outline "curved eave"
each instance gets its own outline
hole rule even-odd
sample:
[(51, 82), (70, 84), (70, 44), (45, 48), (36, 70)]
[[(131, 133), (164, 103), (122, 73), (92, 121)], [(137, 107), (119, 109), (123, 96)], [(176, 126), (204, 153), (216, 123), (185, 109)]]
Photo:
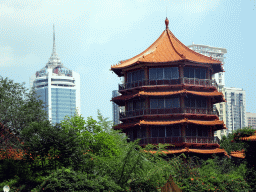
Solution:
[(249, 137), (244, 137), (240, 138), (240, 140), (245, 141), (256, 141), (256, 133), (255, 131), (254, 135), (248, 136)]
[(227, 129), (225, 126), (224, 122), (220, 120), (208, 121), (190, 120), (189, 120), (185, 118), (185, 119), (174, 121), (151, 121), (141, 120), (137, 122), (131, 123), (127, 123), (119, 124), (115, 126), (114, 125), (114, 129), (124, 129), (136, 126), (150, 125), (153, 126), (162, 126), (178, 124), (185, 124), (183, 123), (190, 124), (202, 125), (209, 126), (219, 126), (214, 129), (215, 130)]
[[(226, 155), (227, 156), (228, 156), (227, 151), (226, 153), (225, 149), (215, 148), (217, 149), (190, 149), (186, 147), (184, 149), (180, 149), (168, 150), (159, 152), (160, 153), (170, 154), (183, 153), (190, 153), (207, 154), (220, 154), (222, 153)], [(148, 152), (153, 153), (151, 154), (157, 153), (157, 151), (148, 151), (144, 150), (144, 152)]]
[(163, 32), (157, 40), (149, 47), (144, 51), (136, 56), (121, 62), (118, 64), (111, 66), (111, 70), (115, 72), (119, 76), (121, 76), (121, 70), (130, 67), (139, 63), (167, 63), (174, 62), (189, 61), (195, 63), (199, 63), (208, 65), (212, 65), (214, 72), (215, 73), (224, 71), (221, 66), (221, 62), (210, 57), (205, 56), (196, 52), (192, 50), (187, 47), (177, 39), (169, 29), (163, 31)]
[(232, 157), (243, 159), (245, 158), (245, 154), (243, 149), (242, 151), (232, 151), (230, 154), (231, 158)]
[(200, 96), (210, 97), (214, 97), (220, 102), (225, 102), (225, 100), (222, 92), (215, 91), (213, 92), (202, 92), (192, 91), (188, 91), (184, 89), (179, 91), (160, 92), (149, 92), (141, 91), (135, 94), (129, 95), (122, 95), (112, 98), (111, 102), (112, 101), (113, 101), (118, 104), (120, 104), (125, 101), (136, 97), (143, 96), (168, 96), (182, 94), (190, 94)]

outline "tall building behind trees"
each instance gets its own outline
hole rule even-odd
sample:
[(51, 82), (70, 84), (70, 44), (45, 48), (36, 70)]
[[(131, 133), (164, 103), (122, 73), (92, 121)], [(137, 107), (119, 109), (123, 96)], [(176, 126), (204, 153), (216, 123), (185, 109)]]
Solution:
[(77, 73), (65, 67), (60, 60), (56, 52), (55, 37), (55, 31), (53, 25), (53, 50), (50, 58), (46, 65), (40, 70), (35, 73), (30, 79), (30, 86), (35, 88), (36, 93), (45, 104), (44, 106), (47, 113), (49, 117), (49, 119), (53, 124), (58, 123), (63, 120), (66, 115), (70, 117), (74, 115), (77, 111), (80, 115), (80, 75)]
[(228, 130), (227, 134), (232, 133), (237, 130), (243, 128), (247, 126), (246, 111), (246, 97), (244, 89), (236, 88), (230, 87), (232, 88), (225, 88), (226, 108), (226, 125), (228, 129), (227, 132)]

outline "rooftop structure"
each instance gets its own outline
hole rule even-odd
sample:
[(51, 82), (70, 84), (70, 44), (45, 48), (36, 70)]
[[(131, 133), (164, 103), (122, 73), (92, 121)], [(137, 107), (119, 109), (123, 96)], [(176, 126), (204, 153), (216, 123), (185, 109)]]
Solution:
[(133, 58), (122, 61), (116, 65), (111, 66), (111, 70), (120, 77), (124, 76), (124, 83), (119, 85), (119, 91), (121, 95), (112, 98), (113, 102), (120, 106), (125, 106), (125, 111), (120, 114), (121, 123), (115, 126), (114, 129), (121, 129), (129, 136), (130, 140), (141, 139), (139, 144), (143, 146), (150, 144), (166, 143), (176, 145), (170, 148), (167, 153), (180, 153), (184, 152), (202, 154), (226, 154), (225, 150), (219, 148), (218, 138), (214, 137), (214, 131), (219, 130), (226, 129), (223, 121), (220, 120), (213, 108), (213, 104), (225, 101), (222, 93), (218, 91), (216, 82), (212, 79), (212, 75), (224, 71), (222, 67), (221, 61), (200, 54), (190, 49), (180, 42), (172, 33), (168, 27), (169, 22), (167, 18), (165, 19), (166, 28), (157, 40), (147, 49)]

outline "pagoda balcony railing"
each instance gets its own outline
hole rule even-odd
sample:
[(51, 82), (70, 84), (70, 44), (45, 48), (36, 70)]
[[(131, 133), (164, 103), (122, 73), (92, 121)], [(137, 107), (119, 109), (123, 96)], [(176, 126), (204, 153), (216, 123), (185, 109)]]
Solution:
[(153, 137), (137, 138), (132, 140), (140, 139), (139, 144), (142, 145), (152, 144), (165, 143), (179, 144), (183, 143), (198, 144), (219, 144), (220, 142), (219, 138), (217, 137), (212, 137), (194, 136), (183, 136), (185, 137), (179, 136), (174, 136), (170, 137)]
[(120, 112), (119, 114), (120, 120), (128, 118), (136, 117), (140, 116), (149, 115), (168, 114), (177, 114), (182, 113), (199, 114), (216, 115), (217, 115), (217, 112), (211, 109), (201, 108), (163, 108), (161, 109), (139, 109), (137, 110)]
[(214, 87), (218, 88), (218, 86), (215, 80), (205, 79), (189, 78), (183, 77), (185, 78), (166, 80), (145, 80), (137, 81), (129, 83), (119, 84), (119, 91), (124, 90), (130, 89), (138, 87), (146, 86), (163, 85), (175, 85), (182, 84), (198, 86), (205, 87)]

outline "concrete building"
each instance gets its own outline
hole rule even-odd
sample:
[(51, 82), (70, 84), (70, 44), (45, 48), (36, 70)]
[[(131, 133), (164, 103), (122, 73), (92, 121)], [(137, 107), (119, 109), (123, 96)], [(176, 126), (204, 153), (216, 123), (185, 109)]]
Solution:
[(37, 94), (44, 103), (45, 110), (46, 110), (50, 120), (53, 124), (58, 123), (63, 120), (66, 115), (70, 117), (74, 115), (76, 111), (80, 114), (80, 75), (77, 73), (63, 66), (56, 52), (55, 37), (55, 31), (53, 25), (53, 50), (50, 58), (47, 64), (41, 70), (37, 71), (34, 75), (30, 77), (30, 87), (34, 87)]
[[(193, 50), (197, 52), (206, 56), (211, 57), (214, 59), (217, 59), (222, 62), (222, 67), (224, 68), (225, 59), (224, 55), (228, 52), (227, 51), (225, 48), (221, 48), (213, 47), (205, 45), (201, 45), (192, 43), (193, 44), (188, 46), (188, 47)], [(212, 76), (213, 81), (214, 79), (218, 85), (218, 91), (223, 93), (223, 95), (225, 94), (224, 90), (225, 84), (224, 72), (220, 72), (215, 74)], [(219, 119), (224, 121), (225, 125), (226, 123), (226, 106), (225, 102), (221, 102), (214, 105), (214, 109), (215, 107), (218, 111), (219, 115)], [(223, 129), (223, 130), (214, 131), (216, 132), (214, 134), (220, 138), (224, 135), (227, 135), (226, 130)]]
[(252, 113), (248, 112), (246, 113), (247, 121), (247, 127), (251, 127), (252, 129), (256, 129), (256, 113)]
[(226, 109), (226, 126), (228, 130), (227, 134), (247, 126), (246, 111), (246, 97), (244, 89), (236, 88), (230, 87), (232, 88), (225, 88)]
[[(112, 102), (112, 107), (113, 121), (114, 125), (116, 125), (120, 123), (119, 116), (119, 107), (116, 103)], [(113, 90), (115, 91), (112, 91), (112, 98), (116, 97), (120, 95), (121, 95), (117, 90)]]
[[(116, 103), (112, 102), (112, 116), (114, 125), (116, 125), (121, 123), (120, 118), (120, 113), (125, 111), (125, 110), (124, 106), (118, 106)], [(113, 91), (112, 92), (112, 98), (122, 95), (117, 91), (119, 90), (115, 90)], [(124, 79), (122, 77), (121, 80), (122, 78), (122, 83), (124, 83)]]

